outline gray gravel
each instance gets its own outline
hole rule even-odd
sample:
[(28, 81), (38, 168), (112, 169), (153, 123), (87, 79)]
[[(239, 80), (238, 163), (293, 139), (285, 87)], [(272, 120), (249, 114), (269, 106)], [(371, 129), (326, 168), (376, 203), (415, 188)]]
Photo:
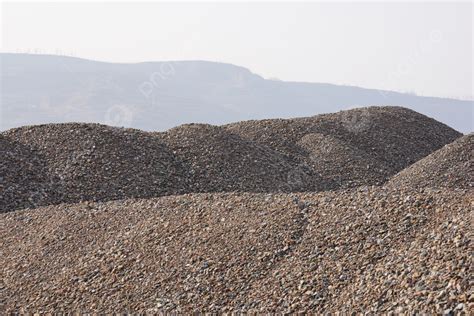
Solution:
[(384, 183), (387, 176), (394, 173), (394, 168), (388, 164), (373, 157), (369, 154), (337, 138), (327, 135), (316, 133), (313, 133), (304, 135), (297, 144), (307, 151), (308, 154), (307, 159), (310, 166), (314, 170), (325, 179), (331, 179), (336, 183), (338, 187), (344, 188), (370, 184), (380, 185)]
[(221, 127), (204, 124), (187, 124), (172, 129), (164, 133), (157, 134), (173, 151), (179, 157), (186, 163), (192, 184), (191, 192), (226, 192), (231, 191), (264, 192), (323, 191), (328, 190), (334, 187), (330, 179), (323, 179), (308, 166), (296, 163), (279, 152), (268, 147), (240, 137)]
[(459, 137), (459, 133), (440, 123), (410, 110), (396, 107), (372, 107), (291, 120), (270, 120), (242, 122), (220, 127), (201, 124), (191, 124), (174, 128), (164, 133), (149, 133), (131, 129), (114, 128), (97, 124), (54, 124), (24, 127), (1, 133), (0, 174), (0, 213), (18, 209), (55, 204), (62, 202), (101, 201), (139, 197), (153, 197), (194, 192), (286, 192), (323, 191), (367, 185), (380, 185), (403, 168)]
[(61, 197), (58, 193), (59, 189), (58, 180), (54, 178), (48, 170), (46, 161), (32, 148), (14, 141), (0, 134), (0, 212), (5, 211), (38, 206), (41, 201), (47, 200), (49, 204), (60, 203)]
[[(394, 174), (436, 150), (462, 136), (462, 134), (443, 124), (416, 112), (402, 107), (382, 107), (361, 108), (304, 118), (249, 121), (230, 124), (224, 127), (239, 135), (278, 150), (292, 158), (310, 164), (314, 164), (311, 158), (311, 150), (301, 146), (304, 138), (311, 134), (329, 136), (326, 142), (330, 139), (336, 139), (335, 148), (325, 157), (326, 163), (325, 168), (339, 169), (341, 174), (347, 174), (352, 172), (353, 158), (362, 154), (371, 160), (370, 169), (375, 170), (375, 176), (367, 174), (365, 184), (372, 185), (379, 183), (382, 175), (385, 180)], [(350, 186), (354, 179), (346, 178), (337, 183), (338, 187), (345, 187)], [(340, 159), (346, 159), (346, 169)]]
[[(128, 197), (148, 197), (189, 192), (188, 179), (182, 164), (166, 145), (148, 133), (131, 129), (122, 129), (96, 124), (84, 124), (71, 123), (67, 124), (52, 124), (18, 128), (3, 133), (1, 137), (10, 143), (11, 150), (19, 152), (5, 155), (15, 156), (15, 160), (0, 161), (1, 169), (21, 170), (33, 162), (42, 166), (28, 169), (32, 177), (43, 179), (35, 192), (33, 188), (27, 192), (15, 191), (14, 202), (4, 201), (0, 202), (0, 210), (7, 211), (20, 208), (54, 204), (61, 202), (72, 202), (122, 199)], [(22, 177), (12, 177), (6, 185), (17, 187), (27, 186), (30, 182)], [(52, 181), (54, 190), (43, 190), (46, 181)], [(30, 203), (31, 195), (35, 196), (34, 203)]]
[(474, 134), (469, 134), (458, 139), (426, 157), (402, 171), (391, 179), (388, 185), (396, 187), (398, 186), (421, 187), (431, 187), (466, 188), (464, 189), (473, 188), (474, 184)]

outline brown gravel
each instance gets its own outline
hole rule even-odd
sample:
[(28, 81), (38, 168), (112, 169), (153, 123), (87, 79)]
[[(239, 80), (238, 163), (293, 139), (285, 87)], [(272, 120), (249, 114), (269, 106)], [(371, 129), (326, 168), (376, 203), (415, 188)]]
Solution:
[(27, 311), (69, 310), (98, 311), (154, 311), (162, 308), (189, 311), (207, 306), (208, 310), (219, 310), (226, 306), (231, 306), (235, 296), (248, 290), (249, 285), (260, 278), (296, 244), (305, 227), (304, 214), (288, 197), (242, 194), (201, 194), (143, 200), (54, 206), (2, 214), (1, 247), (4, 256), (0, 260), (4, 285), (1, 295), (6, 301), (6, 309), (10, 311), (22, 307)]
[[(472, 190), (470, 195), (464, 198), (470, 199), (470, 205), (466, 203), (458, 208), (446, 200), (434, 208), (435, 214), (411, 214), (411, 217), (418, 216), (426, 216), (426, 222), (413, 239), (390, 250), (386, 257), (366, 269), (356, 277), (337, 299), (334, 305), (335, 309), (346, 308), (350, 310), (367, 311), (388, 311), (393, 310), (398, 313), (405, 312), (423, 312), (448, 314), (457, 313), (467, 310), (472, 314), (474, 310), (474, 290), (472, 285), (474, 269), (472, 254), (474, 249), (472, 243), (473, 205), (474, 207)], [(378, 300), (366, 301), (363, 297), (374, 297)]]
[[(379, 314), (390, 311), (422, 311), (428, 313), (440, 313), (447, 309), (453, 309), (463, 302), (463, 309), (474, 308), (474, 299), (468, 277), (473, 271), (468, 259), (472, 254), (472, 245), (467, 237), (469, 233), (469, 221), (460, 227), (456, 235), (451, 234), (451, 221), (470, 214), (472, 207), (472, 192), (393, 190), (376, 188), (319, 194), (316, 200), (311, 194), (299, 197), (315, 205), (308, 219), (308, 225), (299, 246), (287, 260), (281, 262), (264, 281), (255, 283), (249, 296), (253, 299), (252, 310), (271, 312), (355, 312)], [(416, 247), (430, 244), (426, 240), (440, 224), (445, 225), (432, 235), (444, 235), (445, 244), (435, 243), (426, 249)], [(422, 289), (426, 296), (436, 297), (443, 289), (453, 298), (448, 301), (440, 297), (431, 301), (415, 297), (413, 293)], [(442, 267), (447, 270), (433, 278), (424, 278), (422, 283), (417, 273), (428, 273)], [(453, 242), (452, 238), (460, 238), (461, 246), (446, 250), (443, 246)], [(456, 280), (455, 287), (445, 289), (452, 278)], [(432, 252), (435, 256), (427, 260)]]
[[(98, 313), (127, 312), (153, 313), (162, 312), (359, 313), (379, 315), (387, 313), (474, 314), (472, 223), (474, 202), (472, 158), (473, 134), (462, 137), (449, 127), (412, 111), (394, 106), (359, 109), (308, 118), (241, 122), (221, 127), (199, 124), (183, 125), (163, 133), (149, 133), (94, 124), (54, 124), (14, 129), (0, 134), (0, 214), (0, 261), (0, 314), (62, 312)], [(381, 186), (388, 178), (419, 159), (417, 163), (397, 174), (387, 185)]]
[(53, 206), (1, 214), (2, 227), (0, 237), (2, 253), (0, 264), (3, 283), (0, 295), (5, 301), (3, 312), (20, 311), (145, 312), (168, 311), (184, 312), (201, 311), (215, 312), (234, 311), (296, 312), (353, 311), (380, 313), (384, 311), (416, 310), (430, 313), (451, 310), (473, 311), (474, 297), (469, 277), (472, 273), (472, 245), (469, 238), (473, 193), (467, 191), (393, 190), (386, 188), (361, 188), (339, 192), (284, 194), (253, 194), (249, 193), (197, 194), (149, 199)]
[(435, 152), (402, 171), (391, 179), (388, 185), (396, 187), (400, 186), (417, 187), (424, 187), (471, 188), (474, 186), (474, 134), (469, 134), (458, 139)]

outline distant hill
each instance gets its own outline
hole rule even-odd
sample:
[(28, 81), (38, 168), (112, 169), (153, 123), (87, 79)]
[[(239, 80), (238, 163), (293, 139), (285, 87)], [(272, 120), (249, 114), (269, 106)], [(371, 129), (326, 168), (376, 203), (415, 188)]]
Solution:
[(423, 97), (410, 94), (320, 83), (288, 82), (264, 79), (244, 68), (228, 64), (200, 61), (147, 62), (132, 64), (107, 63), (62, 56), (19, 54), (0, 54), (1, 68), (1, 85), (0, 130), (27, 125), (49, 123), (74, 122), (92, 122), (157, 131), (190, 122), (198, 123), (221, 124), (252, 119), (300, 117), (371, 105), (394, 105), (406, 107), (436, 119), (464, 133), (473, 131), (473, 114), (474, 102), (432, 97)]

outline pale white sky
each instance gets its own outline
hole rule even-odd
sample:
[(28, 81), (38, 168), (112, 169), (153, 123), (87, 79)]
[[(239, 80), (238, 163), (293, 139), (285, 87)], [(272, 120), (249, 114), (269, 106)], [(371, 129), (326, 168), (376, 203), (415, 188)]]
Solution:
[(267, 78), (276, 77), (283, 80), (333, 83), (411, 92), (423, 95), (444, 96), (464, 98), (473, 97), (473, 35), (472, 26), (473, 6), (471, 2), (457, 3), (430, 3), (426, 2), (408, 3), (289, 3), (138, 3), (23, 3), (3, 2), (2, 7), (2, 52), (39, 52), (51, 54), (60, 53), (91, 59), (116, 62), (129, 62), (175, 60), (205, 60), (227, 62), (243, 66)]

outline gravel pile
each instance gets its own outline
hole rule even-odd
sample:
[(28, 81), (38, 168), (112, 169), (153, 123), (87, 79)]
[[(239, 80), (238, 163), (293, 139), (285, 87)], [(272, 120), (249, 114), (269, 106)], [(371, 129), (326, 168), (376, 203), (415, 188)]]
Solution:
[[(464, 206), (457, 207), (448, 201), (434, 208), (435, 216), (426, 215), (426, 223), (413, 239), (390, 250), (388, 255), (358, 275), (333, 303), (334, 309), (348, 308), (349, 310), (368, 311), (387, 311), (394, 310), (398, 313), (417, 312), (425, 311), (434, 314), (459, 314), (464, 311), (471, 315), (474, 311), (474, 293), (472, 283), (472, 276), (474, 272), (472, 257), (474, 248), (472, 242), (472, 210), (474, 206), (472, 191), (470, 195), (459, 197), (466, 199)], [(377, 298), (370, 301), (363, 300), (367, 296)], [(425, 213), (417, 214), (408, 213), (412, 216), (425, 216)]]
[(243, 139), (221, 127), (204, 124), (187, 124), (172, 129), (164, 133), (158, 134), (177, 156), (181, 158), (188, 167), (192, 185), (191, 192), (227, 192), (231, 191), (266, 192), (322, 191), (332, 188), (330, 180), (324, 181), (306, 165), (296, 163), (278, 152), (262, 144), (258, 144), (249, 140)]
[[(325, 167), (332, 169), (339, 169), (340, 174), (348, 174), (352, 171), (350, 165), (353, 157), (360, 155), (369, 156), (372, 163), (370, 169), (375, 171), (374, 175), (367, 174), (365, 184), (370, 185), (379, 183), (382, 175), (384, 180), (436, 150), (462, 136), (462, 134), (439, 122), (411, 110), (400, 107), (384, 107), (376, 107), (360, 108), (329, 114), (318, 115), (313, 117), (292, 119), (282, 119), (240, 122), (226, 125), (229, 130), (243, 137), (273, 148), (298, 161), (314, 165), (314, 160), (311, 156), (312, 151), (319, 146), (318, 140), (322, 137), (317, 137), (312, 144), (302, 139), (309, 134), (319, 134), (331, 137), (322, 143), (325, 148), (331, 147), (331, 141), (335, 140), (331, 154), (325, 157)], [(351, 186), (354, 178), (339, 179), (338, 187)], [(314, 149), (309, 151), (301, 147), (302, 143)], [(341, 157), (347, 157), (347, 164), (341, 164)], [(334, 161), (334, 166), (330, 165), (330, 161)]]
[[(26, 155), (14, 155), (16, 159), (3, 168), (14, 170), (28, 166), (33, 162), (32, 172), (46, 174), (46, 179), (52, 179), (56, 188), (55, 196), (59, 195), (61, 202), (95, 201), (119, 199), (130, 197), (150, 197), (169, 194), (176, 194), (188, 191), (187, 177), (179, 160), (162, 142), (147, 133), (136, 130), (115, 128), (96, 124), (53, 124), (19, 128), (4, 132), (2, 138), (28, 151)], [(58, 201), (57, 197), (41, 193), (35, 200), (35, 206), (53, 204)], [(15, 199), (20, 206), (27, 207), (31, 206), (29, 193), (17, 192)], [(17, 180), (19, 186), (30, 185), (28, 180), (18, 176)], [(36, 163), (39, 159), (41, 166)], [(2, 209), (6, 209), (2, 202)]]
[[(474, 310), (474, 295), (469, 277), (474, 272), (471, 260), (473, 247), (470, 241), (469, 215), (473, 205), (473, 194), (465, 191), (418, 191), (409, 189), (405, 191), (375, 188), (345, 191), (316, 195), (304, 195), (299, 198), (311, 204), (306, 231), (301, 242), (289, 258), (277, 266), (266, 279), (254, 284), (251, 293), (247, 295), (251, 310), (270, 312), (357, 312), (366, 313), (409, 312), (439, 313), (462, 306), (461, 310)], [(443, 247), (448, 245), (457, 246), (448, 250)], [(464, 216), (464, 223), (459, 222)]]
[(226, 306), (231, 306), (237, 294), (247, 292), (251, 284), (263, 277), (266, 272), (296, 245), (305, 227), (304, 215), (294, 202), (285, 196), (272, 196), (244, 194), (200, 194), (142, 200), (132, 200), (56, 206), (1, 214), (2, 227), (0, 241), (3, 254), (0, 259), (0, 266), (3, 283), (0, 295), (6, 304), (4, 312), (23, 307), (23, 311), (143, 311), (152, 312), (164, 309), (187, 311), (195, 309), (221, 310)]
[(29, 147), (8, 139), (0, 134), (0, 212), (21, 208), (32, 207), (38, 206), (38, 202), (46, 199), (51, 202), (59, 202), (61, 197), (56, 193), (58, 192), (57, 179), (52, 178), (48, 172), (45, 160), (33, 150)]
[(0, 266), (3, 283), (0, 290), (4, 303), (2, 312), (73, 311), (90, 312), (223, 312), (228, 311), (289, 312), (356, 311), (377, 313), (406, 310), (423, 312), (474, 311), (474, 296), (469, 276), (473, 274), (470, 220), (473, 196), (472, 191), (428, 190), (423, 191), (362, 187), (338, 192), (283, 194), (222, 193), (172, 196), (143, 200), (131, 200), (51, 206), (1, 214), (0, 242), (2, 251)]
[(403, 186), (415, 187), (435, 187), (439, 188), (443, 187), (452, 188), (472, 188), (474, 185), (474, 134), (469, 134), (458, 139), (412, 165), (393, 177), (387, 185), (397, 187)]
[(367, 153), (356, 148), (332, 136), (314, 133), (304, 135), (297, 144), (307, 151), (308, 155), (307, 157), (311, 168), (317, 172), (324, 179), (331, 179), (341, 187), (353, 187), (370, 184), (379, 185), (385, 182), (386, 176), (393, 173), (393, 169), (388, 165), (382, 161), (375, 159)]
[(4, 157), (0, 165), (6, 176), (1, 176), (0, 212), (24, 208), (56, 204), (60, 202), (101, 201), (140, 197), (150, 197), (197, 192), (312, 192), (354, 187), (361, 185), (379, 185), (405, 167), (459, 137), (459, 133), (442, 124), (410, 110), (397, 107), (371, 107), (312, 117), (287, 120), (270, 120), (242, 122), (220, 127), (201, 124), (190, 124), (174, 128), (164, 133), (148, 133), (136, 130), (115, 128), (96, 124), (53, 124), (13, 129), (1, 134), (4, 149), (0, 153)]

